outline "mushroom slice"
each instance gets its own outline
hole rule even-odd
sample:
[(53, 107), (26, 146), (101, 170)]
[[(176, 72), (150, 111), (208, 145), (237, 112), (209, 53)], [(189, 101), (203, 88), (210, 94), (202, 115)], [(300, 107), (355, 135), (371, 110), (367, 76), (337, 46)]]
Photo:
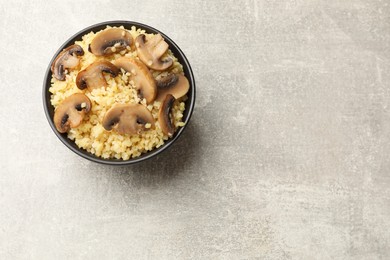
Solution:
[(147, 103), (150, 104), (156, 99), (157, 89), (155, 81), (152, 75), (146, 66), (140, 61), (131, 58), (121, 57), (114, 62), (116, 66), (132, 74), (132, 79), (134, 82), (136, 88), (139, 92), (140, 98), (145, 98)]
[(154, 119), (150, 111), (144, 106), (140, 104), (115, 104), (111, 109), (107, 111), (103, 119), (102, 124), (105, 129), (109, 131), (114, 129), (120, 134), (137, 134), (146, 129), (146, 124), (150, 124), (149, 128), (154, 126)]
[(107, 83), (104, 77), (103, 72), (109, 73), (114, 77), (118, 75), (119, 69), (111, 63), (107, 61), (97, 61), (88, 66), (87, 68), (79, 72), (76, 79), (76, 84), (78, 88), (82, 90), (86, 88), (90, 90), (97, 88), (106, 87)]
[(68, 97), (59, 105), (55, 111), (54, 116), (54, 123), (57, 130), (61, 133), (67, 132), (70, 128), (74, 128), (80, 125), (84, 117), (91, 109), (91, 102), (89, 98), (85, 94), (81, 93), (77, 93)]
[(104, 56), (119, 52), (125, 49), (132, 44), (133, 40), (132, 36), (127, 30), (118, 28), (110, 28), (105, 30), (98, 33), (92, 41), (88, 48), (90, 52), (97, 56)]
[(160, 102), (162, 102), (168, 94), (174, 95), (175, 99), (178, 99), (182, 97), (188, 92), (189, 88), (189, 83), (188, 79), (184, 76), (179, 74), (173, 74), (173, 73), (157, 81), (157, 85), (158, 93), (156, 100)]
[(65, 69), (71, 69), (77, 67), (79, 64), (79, 58), (76, 57), (84, 55), (84, 52), (81, 46), (77, 45), (72, 45), (62, 50), (53, 62), (51, 66), (51, 70), (55, 78), (61, 81), (65, 81)]
[(160, 108), (159, 112), (158, 121), (161, 128), (164, 134), (169, 135), (167, 136), (172, 137), (175, 131), (174, 120), (173, 121), (172, 108), (175, 100), (176, 100), (174, 96), (170, 94), (167, 94)]
[(146, 37), (144, 34), (140, 34), (135, 40), (135, 45), (137, 50), (138, 56), (141, 60), (144, 63), (150, 68), (155, 70), (162, 71), (168, 68), (173, 64), (173, 60), (170, 58), (164, 59), (166, 60), (161, 60), (161, 56), (167, 51), (169, 47), (160, 34), (156, 34), (150, 40), (146, 41)]

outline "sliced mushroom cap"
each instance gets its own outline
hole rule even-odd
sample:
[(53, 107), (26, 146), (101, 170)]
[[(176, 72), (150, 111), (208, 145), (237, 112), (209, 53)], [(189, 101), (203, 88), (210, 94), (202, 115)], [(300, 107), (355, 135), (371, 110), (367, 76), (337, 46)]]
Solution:
[(72, 45), (62, 50), (53, 62), (51, 66), (51, 70), (55, 78), (61, 81), (65, 81), (65, 69), (71, 69), (77, 67), (79, 64), (79, 58), (76, 57), (84, 55), (84, 52), (81, 46), (77, 45)]
[(79, 72), (76, 79), (76, 84), (78, 88), (82, 90), (86, 88), (90, 90), (97, 88), (106, 87), (107, 83), (104, 77), (103, 72), (109, 73), (114, 77), (118, 75), (119, 69), (111, 63), (107, 61), (96, 61), (90, 65), (85, 69)]
[(156, 83), (152, 75), (149, 70), (141, 61), (131, 58), (121, 57), (114, 62), (116, 66), (123, 69), (127, 72), (132, 73), (132, 79), (134, 82), (136, 88), (139, 92), (140, 98), (145, 98), (147, 103), (150, 104), (155, 100), (157, 92)]
[(168, 135), (169, 137), (173, 136), (173, 135), (175, 131), (174, 121), (172, 113), (172, 108), (175, 100), (176, 100), (173, 95), (169, 94), (167, 94), (160, 108), (159, 113), (158, 120), (160, 127), (164, 134)]
[(146, 37), (143, 33), (136, 38), (135, 43), (138, 55), (142, 62), (146, 64), (149, 68), (160, 71), (164, 70), (168, 68), (173, 64), (173, 60), (170, 58), (163, 60), (161, 58), (166, 51), (167, 51), (169, 47), (160, 34), (156, 34), (150, 40), (146, 41)]
[(114, 129), (120, 134), (135, 134), (139, 133), (143, 130), (146, 130), (146, 124), (150, 124), (149, 128), (154, 126), (154, 119), (150, 111), (144, 106), (140, 104), (117, 104), (110, 109), (105, 115), (103, 119), (102, 124), (105, 129), (109, 131)]
[(54, 116), (54, 123), (57, 130), (61, 133), (67, 132), (70, 128), (74, 128), (80, 125), (84, 117), (91, 109), (91, 102), (89, 98), (84, 94), (80, 93), (76, 93), (68, 97), (59, 105), (55, 111)]
[(125, 49), (132, 44), (133, 40), (132, 36), (127, 30), (118, 28), (112, 28), (99, 32), (94, 38), (89, 46), (89, 51), (97, 56), (101, 56), (110, 55), (121, 51)]
[(167, 76), (157, 81), (157, 86), (158, 94), (156, 100), (160, 102), (162, 102), (168, 94), (174, 95), (175, 99), (178, 99), (182, 97), (188, 92), (189, 88), (189, 83), (188, 79), (184, 76), (179, 74), (170, 74)]

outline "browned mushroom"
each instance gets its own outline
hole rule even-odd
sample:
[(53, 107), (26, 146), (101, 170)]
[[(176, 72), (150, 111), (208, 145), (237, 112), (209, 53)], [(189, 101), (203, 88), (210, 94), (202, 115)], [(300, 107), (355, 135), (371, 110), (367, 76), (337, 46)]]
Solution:
[[(144, 106), (140, 104), (116, 104), (106, 113), (103, 119), (102, 124), (105, 129), (109, 131), (114, 129), (120, 134), (137, 134), (144, 130), (149, 128), (154, 127), (154, 119), (150, 111)], [(147, 126), (145, 125), (150, 124)]]
[(77, 45), (72, 45), (62, 50), (53, 62), (51, 66), (51, 70), (55, 78), (61, 81), (65, 81), (65, 70), (67, 69), (71, 69), (77, 67), (79, 64), (79, 58), (77, 58), (77, 56), (81, 56), (85, 53), (84, 52), (81, 46)]
[(98, 33), (92, 41), (88, 48), (90, 52), (97, 56), (101, 56), (110, 55), (121, 51), (132, 45), (133, 39), (130, 33), (126, 30), (118, 28), (110, 28), (105, 30)]
[(185, 76), (178, 74), (170, 74), (167, 76), (157, 81), (157, 86), (158, 94), (156, 100), (160, 102), (162, 102), (165, 98), (167, 94), (171, 94), (172, 95), (177, 99), (184, 96), (188, 91), (189, 89), (189, 84), (188, 80)]
[(131, 58), (121, 57), (114, 62), (116, 66), (132, 74), (131, 78), (134, 82), (136, 88), (139, 92), (139, 96), (146, 99), (146, 101), (148, 104), (152, 103), (155, 99), (157, 92), (156, 84), (154, 79), (152, 75), (146, 66), (140, 61)]
[(91, 102), (89, 98), (84, 94), (80, 93), (76, 93), (66, 98), (56, 109), (54, 115), (54, 120), (53, 120), (57, 130), (61, 133), (67, 132), (70, 128), (74, 128), (80, 125), (84, 117), (91, 109)]
[(160, 127), (164, 134), (169, 135), (167, 136), (172, 137), (175, 131), (174, 120), (172, 112), (172, 108), (175, 100), (174, 96), (170, 94), (167, 94), (160, 108), (159, 113), (158, 120)]
[(146, 41), (146, 37), (143, 33), (135, 39), (135, 45), (137, 50), (138, 56), (142, 62), (146, 64), (149, 68), (160, 71), (164, 70), (168, 68), (173, 64), (173, 60), (171, 58), (167, 58), (163, 60), (161, 58), (166, 51), (167, 51), (169, 47), (160, 34), (154, 35), (150, 40)]
[(119, 69), (111, 63), (107, 61), (96, 61), (90, 65), (85, 69), (79, 72), (76, 79), (76, 84), (78, 88), (82, 90), (86, 88), (90, 90), (97, 88), (106, 87), (107, 83), (104, 77), (103, 72), (109, 73), (114, 77), (118, 75)]

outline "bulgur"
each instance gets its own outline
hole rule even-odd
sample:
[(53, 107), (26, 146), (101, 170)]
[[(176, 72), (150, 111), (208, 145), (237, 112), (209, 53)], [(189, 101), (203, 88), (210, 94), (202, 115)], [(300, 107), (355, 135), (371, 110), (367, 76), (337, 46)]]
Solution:
[[(145, 99), (140, 99), (128, 72), (123, 71), (116, 77), (105, 75), (107, 86), (90, 91), (86, 90), (80, 90), (76, 85), (76, 79), (78, 72), (84, 69), (94, 62), (103, 58), (96, 56), (88, 51), (88, 47), (91, 42), (97, 33), (91, 32), (82, 37), (82, 41), (74, 42), (84, 49), (84, 55), (79, 57), (80, 59), (79, 67), (74, 70), (70, 70), (66, 76), (65, 82), (52, 77), (50, 90), (51, 94), (51, 103), (55, 108), (67, 97), (75, 93), (84, 93), (91, 100), (92, 106), (91, 110), (85, 117), (82, 123), (78, 127), (70, 129), (67, 134), (68, 138), (74, 141), (78, 147), (86, 150), (95, 155), (106, 159), (113, 158), (126, 160), (139, 156), (143, 153), (150, 151), (163, 145), (168, 138), (162, 131), (158, 122), (158, 116), (160, 105), (160, 101), (155, 101), (151, 104), (147, 104)], [(146, 126), (146, 130), (142, 131), (138, 134), (131, 135), (127, 134), (119, 134), (114, 131), (106, 131), (101, 123), (105, 114), (114, 104), (142, 104), (150, 111), (155, 120), (155, 127), (151, 129), (150, 124)], [(184, 125), (182, 119), (185, 108), (184, 102), (187, 97), (185, 96), (175, 101), (172, 111), (174, 124), (177, 128)], [(153, 76), (156, 80), (170, 73), (183, 73), (182, 66), (170, 50), (165, 55), (173, 59), (173, 64), (168, 70), (163, 72), (150, 70)], [(103, 57), (104, 59), (112, 62), (121, 57), (128, 57), (138, 59), (137, 52), (128, 46), (124, 51)], [(147, 34), (144, 30), (138, 29), (133, 26), (128, 30), (134, 39), (141, 34), (145, 34), (147, 39), (154, 36), (151, 34)]]

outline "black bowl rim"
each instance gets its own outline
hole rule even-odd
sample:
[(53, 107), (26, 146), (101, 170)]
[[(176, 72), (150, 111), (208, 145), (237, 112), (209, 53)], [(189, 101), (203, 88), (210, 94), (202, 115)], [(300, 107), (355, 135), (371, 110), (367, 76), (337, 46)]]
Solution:
[[(64, 42), (60, 48), (56, 51), (51, 60), (46, 71), (44, 81), (42, 95), (43, 93), (43, 103), (45, 114), (51, 128), (61, 142), (72, 151), (83, 158), (97, 163), (109, 165), (128, 165), (142, 162), (151, 158), (161, 153), (169, 148), (181, 135), (186, 128), (191, 118), (195, 104), (195, 97), (196, 93), (195, 88), (195, 81), (192, 69), (186, 56), (176, 43), (165, 34), (151, 26), (138, 22), (123, 20), (114, 20), (112, 21), (107, 21), (95, 24), (87, 27), (74, 34)], [(51, 79), (50, 74), (51, 76), (51, 64), (59, 53), (66, 47), (74, 42), (76, 38), (94, 30), (96, 27), (105, 26), (133, 26), (155, 33), (159, 33), (169, 42), (170, 48), (174, 47), (180, 55), (182, 59), (182, 65), (188, 69), (189, 75), (185, 75), (188, 77), (190, 84), (191, 98), (187, 105), (186, 110), (188, 110), (188, 114), (184, 123), (186, 124), (175, 133), (174, 137), (166, 141), (161, 147), (145, 153), (138, 157), (127, 160), (105, 159), (98, 157), (86, 151), (85, 153), (81, 152), (81, 148), (77, 148), (69, 144), (73, 140), (70, 140), (65, 133), (65, 135), (60, 134), (56, 129), (53, 121), (49, 113), (49, 107), (51, 104), (47, 102), (46, 97), (49, 94), (47, 86)]]

